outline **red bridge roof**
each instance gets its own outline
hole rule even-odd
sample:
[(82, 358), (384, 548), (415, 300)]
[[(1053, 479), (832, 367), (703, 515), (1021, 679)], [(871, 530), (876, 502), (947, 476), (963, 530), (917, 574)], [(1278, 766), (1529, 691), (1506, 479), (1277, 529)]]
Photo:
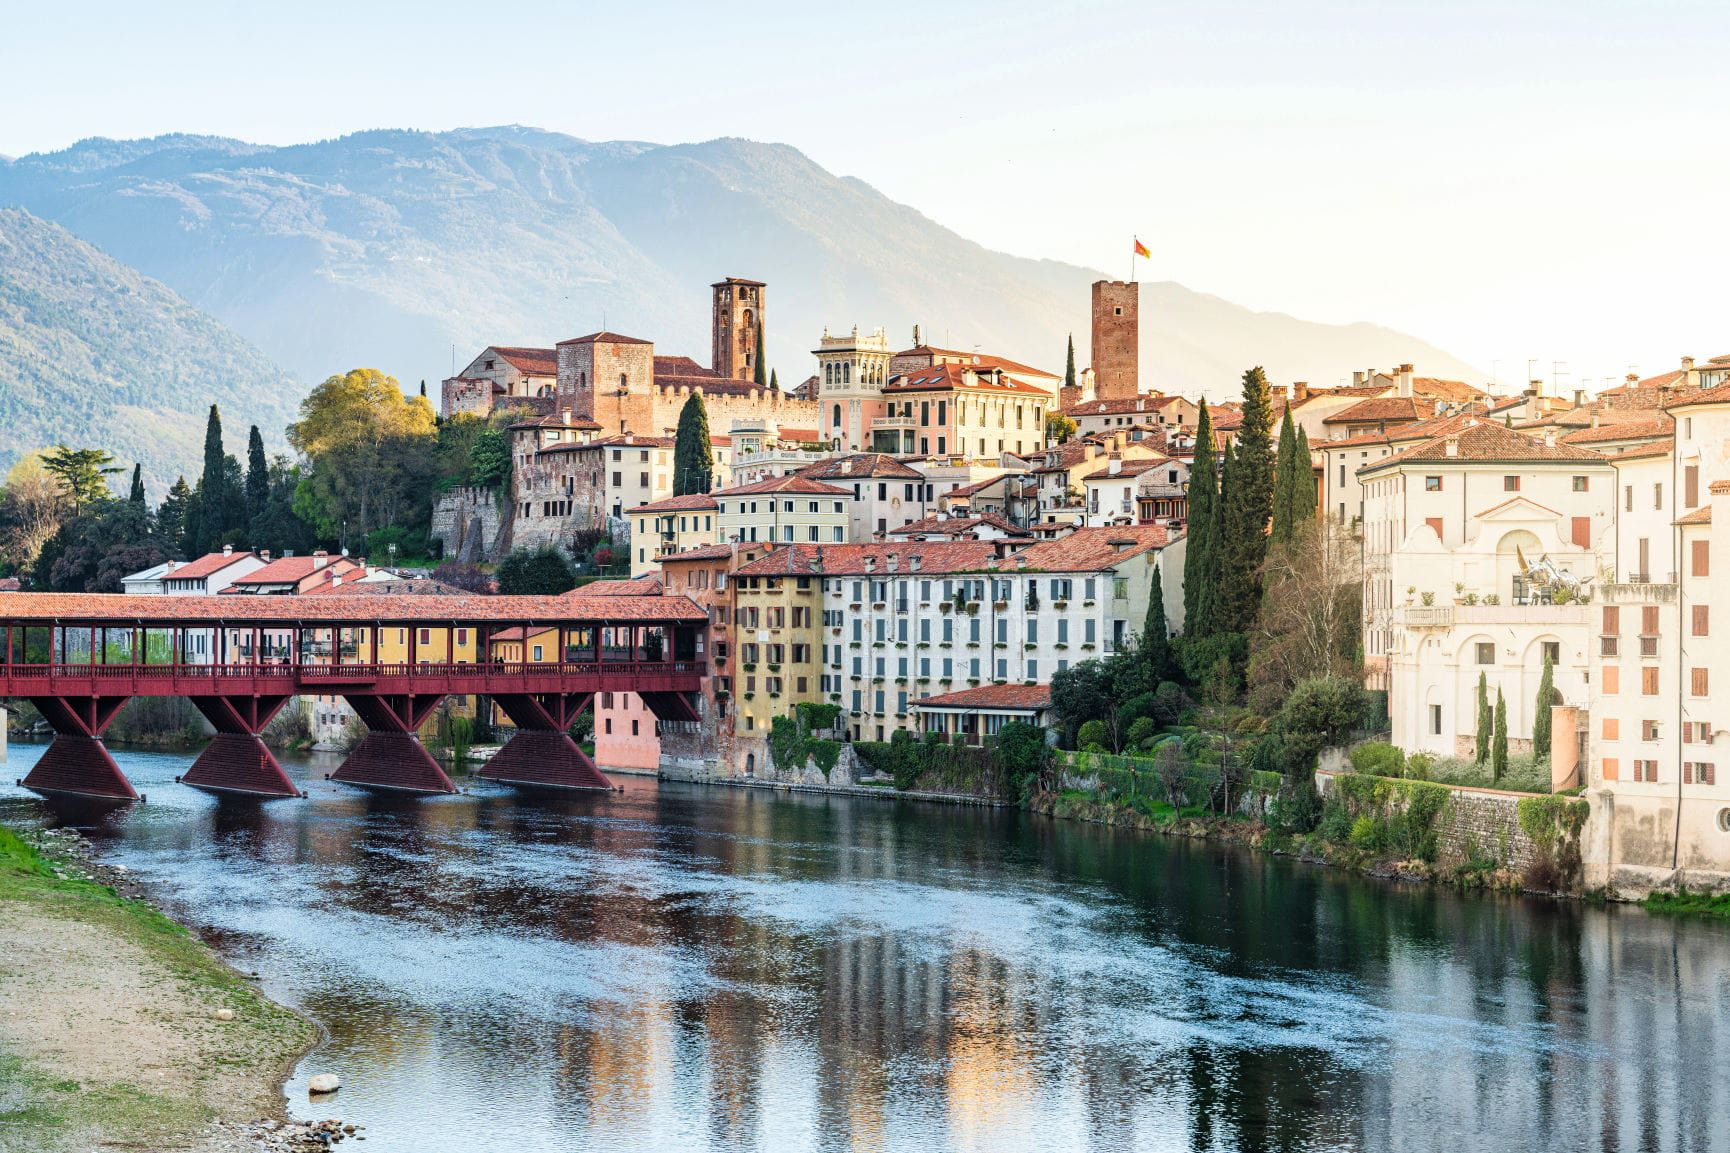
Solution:
[(445, 624), (588, 622), (701, 623), (708, 619), (707, 612), (685, 596), (630, 596), (584, 595), (579, 591), (567, 596), (448, 596), (384, 595), (361, 597), (235, 596), (213, 595), (190, 596), (44, 593), (0, 593), (0, 620), (55, 622), (142, 622), (168, 624), (227, 622), (320, 625), (378, 622)]

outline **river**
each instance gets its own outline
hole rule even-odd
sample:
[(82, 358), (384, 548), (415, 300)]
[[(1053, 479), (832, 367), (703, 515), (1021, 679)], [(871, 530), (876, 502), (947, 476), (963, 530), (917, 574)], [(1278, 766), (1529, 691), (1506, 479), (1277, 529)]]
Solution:
[[(226, 805), (174, 783), (189, 755), (119, 751), (117, 759), (148, 802), (80, 826), (277, 999), (309, 1013), (329, 1034), (298, 1072), (337, 1071), (345, 1088), (316, 1104), (291, 1091), (291, 1112), (366, 1124), (369, 1153), (576, 1150), (1713, 1150), (1730, 1148), (1730, 929), (1620, 908), (1477, 896), (1383, 882), (1235, 849), (992, 810), (622, 779), (624, 794), (533, 800), (485, 785), (447, 799), (373, 797), (322, 780), (335, 762), (288, 760), (310, 799)], [(70, 819), (10, 784), (0, 788), (0, 817)], [(14, 744), (4, 777), (21, 777), (41, 748)]]

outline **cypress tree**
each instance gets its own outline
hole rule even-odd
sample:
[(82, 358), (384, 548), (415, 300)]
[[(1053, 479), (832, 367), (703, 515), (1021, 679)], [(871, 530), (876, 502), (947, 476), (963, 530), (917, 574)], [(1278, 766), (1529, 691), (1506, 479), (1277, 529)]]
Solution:
[(1069, 334), (1068, 342), (1064, 386), (1068, 390), (1076, 387), (1076, 373), (1073, 334)]
[(1555, 695), (1552, 665), (1546, 654), (1543, 665), (1532, 729), (1532, 743), (1534, 763), (1548, 762), (1551, 753), (1552, 737), (1552, 719), (1551, 710)]
[(779, 391), (778, 374), (775, 369), (771, 369), (769, 386), (772, 391)]
[(1234, 441), (1227, 439), (1220, 457), (1218, 487), (1212, 510), (1212, 527), (1210, 531), (1210, 548), (1202, 578), (1203, 585), (1201, 611), (1208, 635), (1234, 631), (1225, 616), (1221, 584), (1230, 549), (1225, 537), (1228, 527), (1228, 505), (1235, 455)]
[(1201, 608), (1209, 554), (1213, 546), (1214, 511), (1218, 482), (1210, 416), (1205, 397), (1201, 401), (1189, 484), (1187, 512), (1188, 539), (1184, 571), (1184, 633), (1186, 637), (1202, 636), (1206, 631)]
[(1477, 702), (1475, 761), (1477, 765), (1482, 766), (1488, 758), (1492, 736), (1493, 716), (1488, 696), (1486, 674), (1481, 671), (1478, 685)]
[(675, 436), (674, 478), (673, 495), (682, 495), (710, 492), (712, 485), (713, 452), (704, 400), (700, 392), (692, 392), (681, 410)]
[(1493, 781), (1499, 782), (1506, 771), (1508, 759), (1508, 741), (1506, 704), (1502, 691), (1499, 686), (1494, 712), (1494, 722), (1491, 755)]
[(1295, 486), (1297, 481), (1296, 454), (1296, 433), (1288, 406), (1284, 414), (1279, 435), (1274, 477), (1271, 535), (1273, 544), (1289, 543), (1294, 525)]
[(1169, 637), (1160, 567), (1157, 563), (1152, 573), (1148, 608), (1141, 641), (1141, 648), (1150, 686), (1157, 688), (1161, 682), (1173, 679), (1175, 667)]
[(1306, 432), (1300, 426), (1297, 430), (1296, 450), (1294, 454), (1296, 465), (1292, 498), (1292, 523), (1294, 530), (1306, 522), (1315, 520), (1318, 509), (1318, 494)]
[(254, 548), (266, 543), (258, 539), (263, 515), (269, 502), (270, 486), (269, 468), (259, 427), (254, 425), (250, 429), (245, 480), (245, 499), (249, 542)]
[(146, 494), (142, 478), (141, 463), (135, 463), (128, 500), (133, 504), (141, 507), (146, 504)]
[(226, 510), (223, 435), (219, 407), (214, 403), (210, 406), (204, 444), (203, 470), (199, 487), (200, 522), (192, 538), (190, 551), (195, 555), (211, 551), (219, 546), (228, 527), (225, 517)]
[(192, 491), (183, 474), (174, 483), (158, 509), (156, 515), (158, 530), (166, 548), (171, 552), (180, 552), (183, 548), (189, 506), (192, 501)]
[(426, 382), (424, 378), (419, 382), (419, 396), (424, 399), (427, 395)]
[(757, 325), (755, 347), (756, 351), (754, 381), (757, 385), (766, 387), (768, 383), (768, 370), (766, 360), (766, 353), (763, 340), (763, 326), (760, 319)]
[(1229, 464), (1223, 471), (1221, 558), (1217, 619), (1219, 630), (1241, 634), (1251, 631), (1260, 605), (1261, 568), (1267, 544), (1267, 529), (1272, 510), (1274, 460), (1271, 421), (1271, 398), (1264, 370), (1259, 365), (1243, 374), (1242, 423)]

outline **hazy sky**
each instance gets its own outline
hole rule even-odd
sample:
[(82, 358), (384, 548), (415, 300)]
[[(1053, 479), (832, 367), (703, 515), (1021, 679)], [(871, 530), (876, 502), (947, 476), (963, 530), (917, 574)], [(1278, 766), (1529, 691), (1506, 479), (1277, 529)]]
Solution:
[(285, 144), (372, 128), (525, 123), (589, 138), (681, 142), (730, 134), (793, 144), (833, 171), (859, 177), (968, 237), (1008, 252), (1078, 262), (1124, 276), (1132, 232), (1154, 249), (1141, 278), (1174, 280), (1246, 305), (1327, 321), (1375, 320), (1434, 340), (1510, 384), (1563, 360), (1567, 387), (1730, 351), (1727, 210), (1730, 206), (1730, 2), (1454, 2), (1050, 3), (886, 3), (819, 8), (809, 3), (330, 2), (106, 4), (9, 4), (0, 41), (0, 154), (56, 149), (84, 136), (204, 132)]

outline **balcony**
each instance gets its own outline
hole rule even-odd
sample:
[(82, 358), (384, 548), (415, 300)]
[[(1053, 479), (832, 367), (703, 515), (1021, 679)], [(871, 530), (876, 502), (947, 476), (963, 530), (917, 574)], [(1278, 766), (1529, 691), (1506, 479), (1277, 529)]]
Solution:
[(1578, 603), (1569, 604), (1487, 605), (1481, 603), (1476, 605), (1405, 606), (1399, 610), (1398, 622), (1401, 627), (1412, 629), (1533, 624), (1556, 626), (1586, 623), (1592, 606)]
[(1598, 595), (1605, 604), (1670, 604), (1676, 602), (1677, 586), (1673, 581), (1665, 583), (1651, 583), (1638, 578), (1644, 574), (1631, 574), (1627, 582), (1603, 585), (1598, 587)]
[(902, 416), (886, 416), (874, 418), (871, 423), (872, 430), (911, 430), (918, 427), (916, 418), (910, 415)]

